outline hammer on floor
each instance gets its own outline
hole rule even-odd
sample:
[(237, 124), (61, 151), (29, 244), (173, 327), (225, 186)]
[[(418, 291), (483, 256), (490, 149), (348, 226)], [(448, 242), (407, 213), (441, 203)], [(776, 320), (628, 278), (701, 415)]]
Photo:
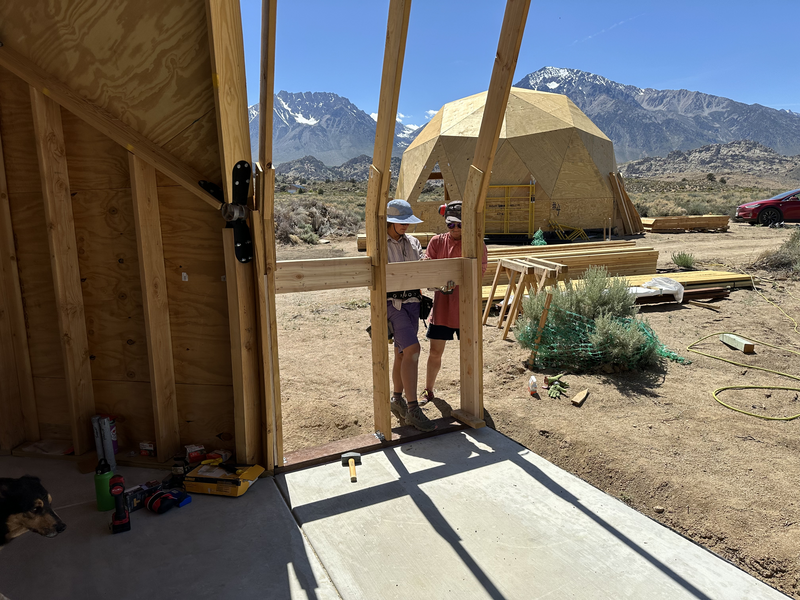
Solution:
[(357, 482), (356, 469), (356, 465), (361, 465), (361, 455), (356, 452), (349, 452), (341, 455), (341, 460), (342, 466), (349, 466), (351, 482)]

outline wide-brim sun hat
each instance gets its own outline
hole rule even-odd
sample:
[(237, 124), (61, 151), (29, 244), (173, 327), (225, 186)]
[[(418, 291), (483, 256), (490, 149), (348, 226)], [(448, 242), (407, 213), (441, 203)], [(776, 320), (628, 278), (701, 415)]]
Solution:
[(387, 206), (387, 222), (401, 224), (413, 224), (422, 223), (423, 221), (413, 215), (413, 209), (407, 201), (400, 199), (394, 199), (389, 202)]

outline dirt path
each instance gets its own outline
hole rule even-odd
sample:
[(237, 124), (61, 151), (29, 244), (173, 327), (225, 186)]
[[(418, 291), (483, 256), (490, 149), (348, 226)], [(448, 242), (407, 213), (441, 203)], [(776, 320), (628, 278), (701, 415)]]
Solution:
[[(515, 342), (502, 340), (497, 327), (484, 327), (484, 391), (488, 423), (538, 454), (715, 552), (792, 597), (800, 599), (800, 508), (795, 492), (800, 476), (800, 419), (789, 421), (764, 420), (730, 410), (715, 401), (710, 392), (725, 385), (747, 385), (800, 387), (799, 381), (686, 352), (687, 345), (714, 332), (734, 332), (775, 345), (798, 349), (800, 336), (788, 318), (754, 291), (740, 290), (713, 304), (719, 311), (687, 305), (644, 308), (642, 313), (665, 345), (694, 362), (688, 366), (666, 361), (654, 371), (566, 376), (571, 392), (587, 388), (591, 393), (582, 408), (573, 407), (569, 399), (532, 398), (525, 387), (530, 374), (520, 365), (528, 353)], [(281, 295), (277, 298), (285, 449), (290, 451), (372, 431), (371, 356), (366, 328), (370, 322), (367, 290), (338, 290), (319, 293)], [(660, 249), (659, 268), (670, 269), (672, 252), (691, 252), (705, 269), (742, 268), (765, 250), (777, 248), (790, 232), (733, 224), (728, 234), (647, 234), (636, 243)], [(785, 390), (736, 390), (721, 393), (722, 401), (762, 415), (791, 416), (800, 413), (799, 393)], [(721, 344), (715, 336), (700, 345), (699, 350), (741, 363), (800, 374), (800, 355), (759, 345), (755, 355), (744, 355)], [(447, 346), (436, 392), (444, 400), (426, 409), (430, 416), (445, 415), (458, 404), (459, 376), (457, 346)], [(358, 255), (353, 238), (322, 246), (279, 249), (279, 259)], [(762, 288), (766, 297), (800, 320), (800, 285), (774, 280)], [(428, 355), (423, 343), (422, 372)]]

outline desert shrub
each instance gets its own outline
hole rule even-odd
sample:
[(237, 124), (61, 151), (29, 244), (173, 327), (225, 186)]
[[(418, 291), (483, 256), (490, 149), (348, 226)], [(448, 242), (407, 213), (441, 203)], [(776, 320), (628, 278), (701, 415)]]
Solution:
[(694, 268), (695, 261), (695, 257), (691, 253), (681, 252), (672, 253), (672, 262), (680, 268), (686, 269), (690, 269)]
[(712, 173), (708, 173), (706, 176), (706, 180), (712, 182), (716, 181), (716, 178), (714, 174)]
[[(628, 291), (628, 282), (622, 278), (611, 278), (604, 267), (591, 267), (584, 273), (582, 282), (566, 282), (565, 287), (554, 289), (546, 323), (541, 335), (541, 341), (537, 348), (536, 362), (541, 366), (587, 370), (609, 362), (635, 368), (651, 364), (656, 360), (662, 347), (650, 328), (637, 317), (638, 310), (634, 303), (635, 299)], [(533, 350), (538, 336), (538, 323), (544, 310), (546, 294), (537, 294), (523, 300), (523, 312), (515, 328), (516, 339), (526, 349)]]
[(330, 237), (355, 235), (358, 231), (362, 222), (357, 213), (351, 210), (338, 208), (313, 199), (300, 199), (276, 203), (275, 214), (276, 241), (286, 244), (291, 243), (297, 243), (297, 239), (309, 244), (317, 244), (320, 237)]
[(794, 228), (789, 237), (777, 250), (764, 252), (757, 258), (753, 265), (754, 267), (768, 270), (783, 271), (787, 271), (794, 275), (800, 274), (800, 230)]

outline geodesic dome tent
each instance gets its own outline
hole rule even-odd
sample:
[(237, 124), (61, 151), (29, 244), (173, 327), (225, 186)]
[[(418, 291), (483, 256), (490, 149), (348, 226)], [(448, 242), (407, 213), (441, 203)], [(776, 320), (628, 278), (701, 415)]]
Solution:
[[(614, 212), (614, 195), (608, 179), (609, 173), (617, 171), (612, 141), (566, 96), (512, 87), (508, 102), (493, 167), (486, 203), (485, 234), (533, 234), (537, 229), (552, 230), (550, 220), (572, 227), (587, 229), (608, 226)], [(427, 202), (421, 192), (438, 163), (448, 200), (461, 200), (474, 152), (487, 96), (485, 92), (445, 104), (403, 154), (396, 197), (405, 198), (414, 206), (415, 213), (426, 222), (417, 229), (428, 231), (444, 231), (444, 222), (437, 212), (439, 202)]]

